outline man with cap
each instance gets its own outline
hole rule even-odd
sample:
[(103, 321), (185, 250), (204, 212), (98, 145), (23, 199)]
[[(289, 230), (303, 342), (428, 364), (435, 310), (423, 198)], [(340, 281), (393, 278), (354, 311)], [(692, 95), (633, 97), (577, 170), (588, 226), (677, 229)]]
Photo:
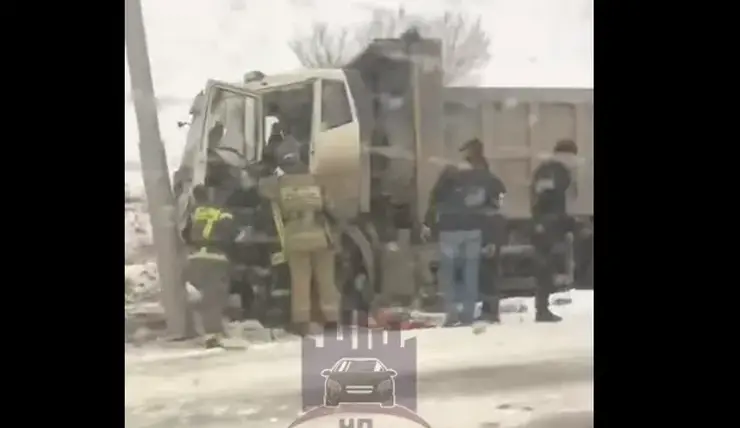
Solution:
[(482, 302), (482, 317), (491, 322), (499, 322), (499, 295), (496, 282), (499, 274), (499, 256), (501, 247), (505, 244), (507, 239), (506, 226), (506, 220), (500, 211), (506, 191), (505, 185), (496, 174), (492, 171), (488, 162), (484, 155), (484, 150), (482, 142), (476, 138), (465, 143), (462, 148), (465, 153), (465, 158), (475, 168), (488, 173), (494, 182), (494, 188), (498, 190), (498, 195), (490, 201), (490, 205), (481, 227), (483, 239), (483, 246), (480, 270), (480, 290)]
[(552, 158), (545, 161), (536, 168), (530, 185), (531, 203), (531, 210), (534, 227), (532, 241), (535, 248), (537, 272), (536, 271), (537, 287), (535, 299), (536, 322), (558, 322), (562, 319), (549, 310), (549, 300), (551, 293), (555, 291), (555, 281), (558, 274), (564, 271), (566, 239), (569, 234), (572, 236), (575, 227), (574, 220), (568, 215), (567, 208), (568, 199), (575, 190), (575, 183), (571, 174), (577, 155), (577, 146), (572, 140), (561, 140), (556, 143)]
[[(439, 282), (444, 298), (448, 324), (471, 324), (474, 320), (475, 307), (479, 294), (479, 282), (481, 254), (485, 244), (483, 230), (492, 211), (497, 209), (504, 191), (502, 183), (493, 176), (475, 155), (482, 153), (482, 143), (476, 139), (467, 142), (460, 148), (464, 155), (458, 164), (446, 167), (433, 187), (430, 197), (430, 204), (422, 230), (422, 239), (429, 239), (432, 227), (438, 230), (440, 243)], [(462, 302), (463, 309), (460, 315), (457, 310), (457, 301)], [(456, 271), (458, 266), (462, 267), (462, 278), (458, 278)]]

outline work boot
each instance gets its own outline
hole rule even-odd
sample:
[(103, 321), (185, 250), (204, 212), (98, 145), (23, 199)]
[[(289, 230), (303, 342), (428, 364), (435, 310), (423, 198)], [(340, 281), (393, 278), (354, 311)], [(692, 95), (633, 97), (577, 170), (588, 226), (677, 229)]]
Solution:
[(488, 313), (483, 313), (480, 320), (489, 323), (494, 324), (501, 323), (500, 318), (498, 314)]
[(500, 323), (500, 301), (498, 297), (489, 297), (485, 299), (483, 306), (483, 310), (481, 316), (481, 320), (491, 323)]
[(464, 325), (462, 322), (456, 320), (452, 320), (448, 322), (444, 322), (446, 323), (442, 326), (446, 328), (453, 327), (460, 327)]
[(443, 325), (443, 327), (456, 327), (462, 325), (459, 319), (459, 316), (457, 312), (453, 312), (455, 313), (448, 313), (445, 318)]
[(535, 296), (535, 309), (536, 313), (535, 320), (537, 322), (557, 322), (562, 321), (562, 318), (552, 313), (549, 308), (549, 304), (550, 292), (543, 292), (542, 290), (538, 290), (537, 294)]
[(220, 335), (216, 334), (206, 335), (204, 342), (204, 345), (206, 349), (213, 349), (217, 348), (222, 347), (221, 339)]
[(553, 323), (562, 321), (561, 317), (553, 313), (548, 309), (536, 310), (536, 315), (535, 322), (548, 322)]
[(467, 322), (461, 318), (459, 314), (455, 314), (454, 316), (447, 316), (447, 317), (444, 324), (443, 323), (443, 327), (458, 327), (470, 325), (472, 324), (472, 320), (471, 322)]

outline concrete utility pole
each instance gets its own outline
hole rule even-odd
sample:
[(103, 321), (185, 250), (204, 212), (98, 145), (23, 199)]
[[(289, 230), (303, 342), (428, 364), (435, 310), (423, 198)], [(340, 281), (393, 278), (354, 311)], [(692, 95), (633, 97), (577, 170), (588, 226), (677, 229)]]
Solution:
[(139, 146), (142, 171), (156, 251), (162, 302), (165, 311), (168, 333), (174, 339), (183, 339), (195, 336), (192, 317), (187, 301), (187, 295), (183, 275), (183, 254), (177, 228), (175, 203), (170, 182), (165, 151), (159, 130), (155, 95), (153, 85), (140, 0), (126, 0), (126, 44), (132, 92), (139, 133)]

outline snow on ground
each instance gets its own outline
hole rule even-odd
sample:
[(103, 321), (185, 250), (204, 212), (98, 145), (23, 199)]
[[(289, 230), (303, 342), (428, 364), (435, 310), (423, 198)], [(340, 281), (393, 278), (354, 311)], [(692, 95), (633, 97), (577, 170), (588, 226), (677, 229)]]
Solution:
[[(403, 332), (403, 336), (418, 338), (419, 413), (435, 427), (521, 426), (534, 420), (568, 412), (580, 414), (581, 425), (559, 425), (574, 428), (589, 426), (582, 423), (592, 411), (592, 360), (593, 328), (588, 308), (593, 293), (580, 292), (573, 295), (574, 304), (561, 310), (566, 319), (558, 324), (535, 324), (532, 318), (519, 319), (517, 314), (505, 315), (502, 324), (489, 327), (484, 334), (474, 334), (470, 328), (433, 329)], [(300, 378), (300, 346), (297, 341), (253, 347), (245, 351), (181, 351), (181, 356), (162, 354), (158, 357), (128, 354), (126, 358), (126, 387), (125, 398), (128, 423), (132, 426), (166, 427), (185, 426), (215, 427), (236, 426), (236, 422), (256, 427), (281, 425), (294, 418), (299, 404)]]
[(125, 249), (126, 265), (147, 260), (147, 250), (152, 247), (152, 233), (150, 220), (143, 194), (132, 194), (127, 188), (125, 204)]
[[(164, 348), (159, 344), (154, 343), (148, 346), (138, 347), (130, 346), (126, 348), (126, 364), (132, 366), (151, 362), (174, 361), (193, 357), (198, 358), (203, 355), (214, 353), (214, 351), (194, 350), (188, 345), (180, 349)], [(566, 293), (572, 300), (571, 304), (563, 306), (554, 306), (553, 310), (564, 317), (566, 323), (571, 323), (574, 318), (590, 329), (594, 308), (593, 291), (579, 290)], [(534, 316), (533, 312), (525, 313), (512, 312), (502, 314), (502, 324), (486, 328), (482, 336), (492, 332), (496, 335), (497, 340), (506, 341), (530, 329)], [(267, 358), (273, 359), (294, 358), (299, 355), (300, 349), (297, 341), (284, 341), (280, 342), (254, 344), (249, 347), (250, 358), (254, 357), (258, 359)], [(447, 344), (447, 338), (460, 339), (459, 332), (467, 329), (437, 329), (433, 330), (416, 330), (404, 332), (405, 337), (435, 338)], [(219, 349), (216, 353), (228, 352)], [(589, 329), (587, 334), (593, 334)], [(560, 340), (555, 337), (554, 342)]]
[(146, 205), (142, 195), (133, 193), (127, 186), (126, 190), (125, 213), (125, 292), (127, 302), (138, 302), (142, 301), (155, 302), (159, 300), (159, 289), (157, 279), (157, 268), (154, 259), (154, 255), (150, 220), (146, 210)]
[[(214, 352), (204, 351), (200, 354), (188, 350), (187, 357), (173, 359), (126, 361), (126, 406), (133, 406), (194, 396), (217, 396), (236, 393), (244, 395), (255, 394), (262, 390), (265, 395), (278, 396), (299, 390), (300, 376), (300, 343), (296, 342), (254, 350)], [(482, 368), (492, 364), (525, 364), (557, 359), (589, 358), (592, 348), (591, 324), (580, 325), (572, 320), (555, 325), (535, 324), (531, 322), (524, 325), (506, 323), (490, 328), (486, 334), (474, 335), (470, 328), (436, 329), (416, 332), (418, 355), (417, 370), (420, 375), (467, 368)]]
[[(569, 382), (555, 387), (549, 385), (544, 387), (515, 390), (477, 392), (473, 394), (456, 391), (451, 394), (425, 394), (421, 390), (417, 412), (435, 428), (593, 428), (593, 385), (589, 382)], [(297, 393), (289, 399), (272, 399), (259, 396), (245, 396), (230, 400), (224, 397), (206, 404), (197, 399), (182, 399), (163, 404), (156, 404), (146, 408), (126, 409), (126, 419), (128, 427), (168, 428), (172, 427), (227, 428), (247, 426), (251, 428), (276, 427), (287, 427), (298, 415), (299, 397)]]

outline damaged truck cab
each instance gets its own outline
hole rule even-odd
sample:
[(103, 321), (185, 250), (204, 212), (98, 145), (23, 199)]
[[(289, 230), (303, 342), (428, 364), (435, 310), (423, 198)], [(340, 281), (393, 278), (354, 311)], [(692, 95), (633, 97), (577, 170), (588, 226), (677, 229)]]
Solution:
[(374, 269), (363, 268), (374, 264), (373, 250), (364, 233), (357, 226), (357, 219), (369, 211), (368, 154), (363, 149), (362, 140), (370, 136), (369, 128), (359, 118), (362, 102), (371, 103), (364, 89), (350, 84), (362, 85), (355, 70), (318, 70), (264, 77), (261, 73), (249, 73), (242, 84), (211, 80), (196, 98), (191, 109), (192, 118), (180, 168), (175, 175), (175, 186), (182, 225), (190, 202), (190, 190), (207, 180), (210, 159), (216, 154), (220, 160), (244, 172), (245, 186), (254, 185), (246, 171), (265, 157), (266, 149), (274, 138), (284, 139), (289, 136), (301, 146), (309, 172), (323, 188), (329, 202), (327, 208), (339, 225), (336, 231), (338, 245), (346, 245), (350, 248), (339, 250), (337, 280), (341, 284), (358, 282), (354, 276), (374, 280)]
[[(271, 136), (288, 134), (307, 148), (309, 172), (324, 181), (335, 204), (335, 215), (344, 220), (352, 219), (358, 214), (359, 177), (362, 173), (362, 157), (360, 145), (360, 127), (352, 94), (348, 87), (346, 75), (342, 70), (310, 70), (299, 74), (272, 76), (237, 84), (212, 80), (208, 82), (205, 89), (197, 98), (191, 111), (193, 116), (179, 178), (187, 188), (204, 183), (207, 173), (209, 153), (219, 153), (226, 162), (245, 169), (250, 163), (260, 160)], [(181, 192), (182, 197), (187, 197), (187, 192)]]

